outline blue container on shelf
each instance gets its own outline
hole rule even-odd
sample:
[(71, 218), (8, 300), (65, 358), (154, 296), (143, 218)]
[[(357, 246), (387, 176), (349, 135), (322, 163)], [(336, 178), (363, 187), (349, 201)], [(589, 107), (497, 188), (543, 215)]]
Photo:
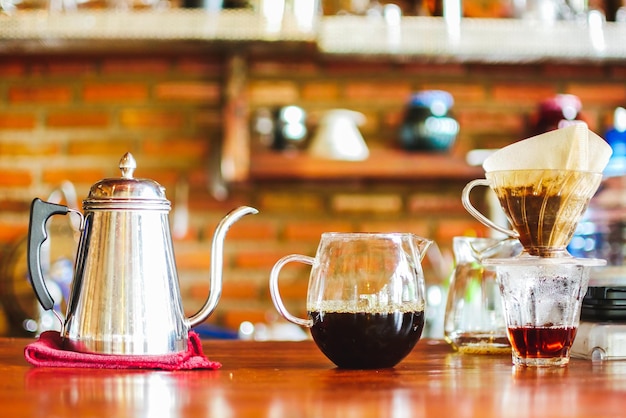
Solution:
[(404, 118), (400, 127), (399, 138), (402, 148), (411, 151), (448, 151), (455, 142), (459, 129), (459, 125), (450, 112), (454, 102), (452, 95), (446, 91), (438, 90), (424, 90), (413, 95), (406, 106)]
[(621, 176), (626, 175), (626, 109), (622, 107), (615, 108), (614, 117), (614, 126), (606, 132), (605, 137), (606, 140), (613, 150), (613, 153), (604, 171), (605, 177)]

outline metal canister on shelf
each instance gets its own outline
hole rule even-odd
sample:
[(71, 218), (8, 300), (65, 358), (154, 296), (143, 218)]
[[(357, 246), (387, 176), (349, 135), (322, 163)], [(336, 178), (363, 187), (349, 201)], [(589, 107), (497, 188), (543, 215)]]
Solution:
[(309, 133), (307, 123), (307, 113), (303, 108), (293, 105), (288, 105), (277, 108), (261, 108), (257, 110), (254, 117), (252, 129), (260, 144), (273, 150), (280, 151), (292, 149), (302, 149), (307, 145), (306, 142)]

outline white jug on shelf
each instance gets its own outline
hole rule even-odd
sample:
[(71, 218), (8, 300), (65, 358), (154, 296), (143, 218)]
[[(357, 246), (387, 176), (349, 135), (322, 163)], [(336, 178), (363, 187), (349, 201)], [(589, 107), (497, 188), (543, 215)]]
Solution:
[(333, 109), (324, 113), (309, 150), (310, 154), (316, 157), (339, 160), (348, 160), (355, 161), (364, 160), (369, 157), (369, 150), (357, 126), (362, 125), (365, 121), (365, 117), (362, 113), (346, 109)]

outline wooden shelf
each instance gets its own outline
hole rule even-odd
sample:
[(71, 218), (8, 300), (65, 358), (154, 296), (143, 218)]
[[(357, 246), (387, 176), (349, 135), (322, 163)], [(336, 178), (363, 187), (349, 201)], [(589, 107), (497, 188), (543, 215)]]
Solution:
[(462, 181), (484, 177), (483, 167), (475, 167), (468, 165), (465, 161), (447, 154), (429, 153), (411, 153), (398, 150), (376, 150), (370, 150), (370, 157), (364, 161), (343, 161), (314, 158), (300, 151), (273, 152), (265, 151), (251, 155), (250, 168), (250, 180), (257, 180), (343, 180), (365, 180), (369, 179), (402, 181), (415, 180), (457, 180)]
[(357, 16), (326, 16), (316, 19), (304, 27), (288, 14), (279, 26), (272, 25), (259, 14), (251, 10), (228, 9), (215, 14), (195, 9), (170, 9), (149, 11), (86, 10), (51, 14), (46, 11), (20, 11), (7, 15), (0, 14), (0, 54), (43, 52), (57, 52), (88, 51), (92, 49), (115, 51), (173, 47), (200, 48), (229, 48), (240, 45), (259, 45), (274, 46), (278, 43), (293, 46), (312, 45), (324, 57), (366, 57), (390, 60), (431, 60), (456, 62), (473, 61), (499, 63), (535, 62), (548, 60), (567, 61), (626, 61), (626, 24), (613, 22), (596, 22), (558, 21), (549, 23), (518, 19), (489, 19), (463, 18), (457, 26), (450, 25), (441, 17), (404, 17), (397, 24), (391, 25), (383, 19), (374, 19)]

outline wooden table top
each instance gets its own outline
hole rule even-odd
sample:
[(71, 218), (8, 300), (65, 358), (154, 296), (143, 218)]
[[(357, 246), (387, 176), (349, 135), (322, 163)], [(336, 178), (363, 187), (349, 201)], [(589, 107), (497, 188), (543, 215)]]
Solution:
[(336, 369), (318, 350), (313, 342), (259, 342), (208, 340), (203, 342), (206, 356), (223, 364), (221, 370), (167, 372), (163, 371), (36, 368), (25, 363), (23, 350), (29, 339), (0, 339), (0, 411), (3, 417), (225, 417), (388, 417), (392, 418), (407, 417), (617, 417), (626, 415), (626, 361), (596, 362), (574, 359), (563, 369), (515, 369), (509, 356), (466, 355), (454, 353), (444, 341), (422, 340), (408, 357), (394, 369), (360, 371)]

